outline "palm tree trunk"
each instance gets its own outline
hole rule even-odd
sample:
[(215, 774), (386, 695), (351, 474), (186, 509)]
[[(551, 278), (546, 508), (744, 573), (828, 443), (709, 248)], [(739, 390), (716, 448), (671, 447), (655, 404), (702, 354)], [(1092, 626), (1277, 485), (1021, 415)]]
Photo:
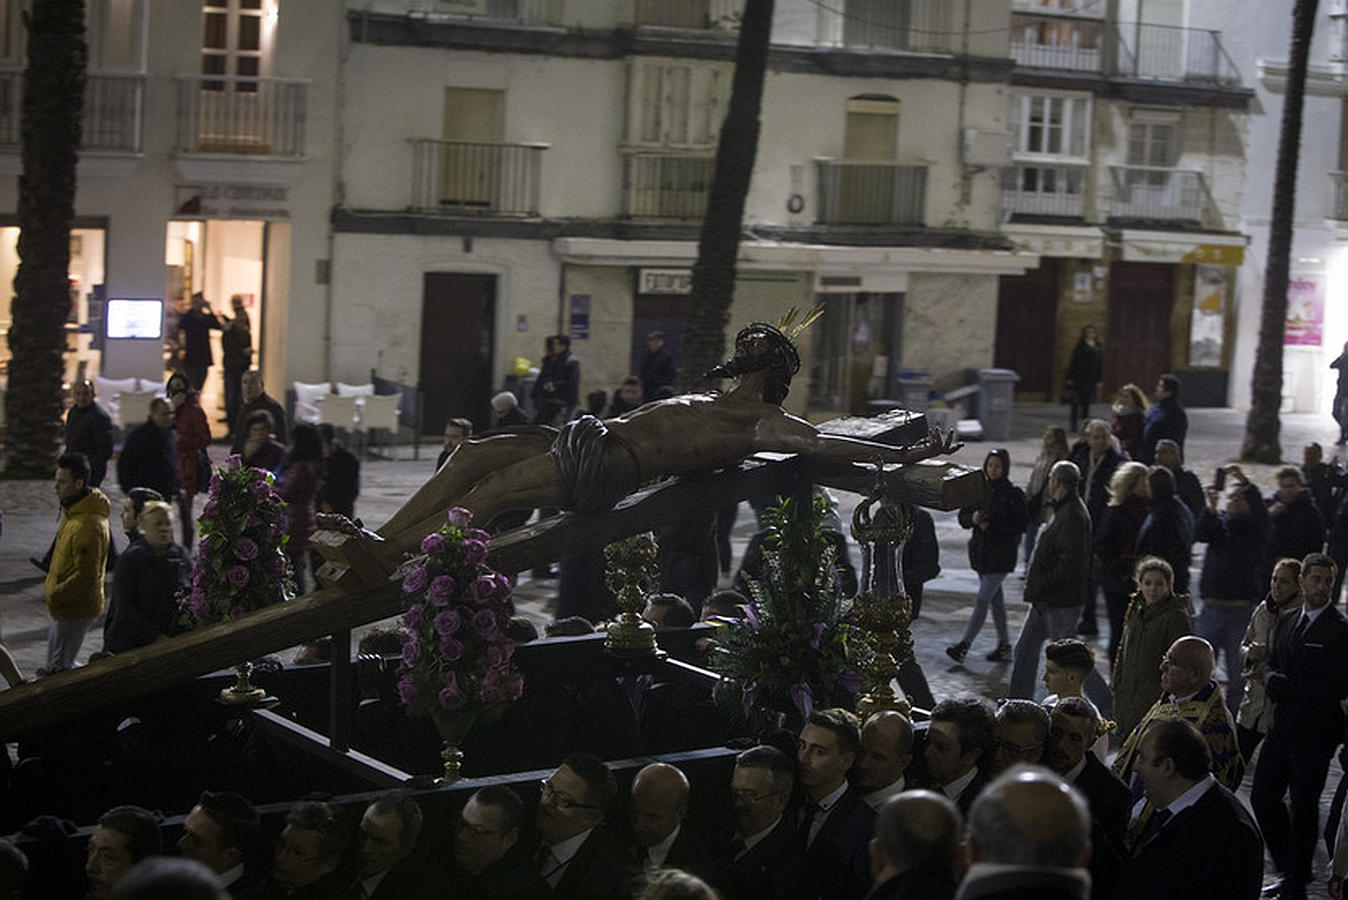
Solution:
[(1241, 451), (1241, 459), (1276, 464), (1281, 458), (1279, 413), (1281, 401), (1283, 353), (1296, 181), (1303, 110), (1303, 102), (1309, 50), (1318, 0), (1297, 0), (1294, 10), (1289, 64), (1277, 159), (1259, 339), (1252, 381), (1252, 404), (1247, 419), (1245, 436)]
[(5, 475), (19, 478), (51, 477), (62, 433), (65, 325), (72, 303), (68, 277), (70, 228), (73, 218), (87, 52), (84, 37), (84, 0), (36, 0), (28, 17), (28, 65), (24, 72), (21, 128), (22, 158), (18, 203), (20, 264), (15, 279), (9, 342), (11, 353), (5, 408), (7, 425)]
[(775, 0), (746, 0), (740, 31), (735, 72), (726, 117), (720, 132), (714, 174), (693, 271), (687, 326), (682, 350), (681, 389), (696, 390), (705, 388), (703, 373), (724, 359), (726, 329), (734, 293), (736, 261), (745, 201), (749, 189), (759, 136), (761, 103)]

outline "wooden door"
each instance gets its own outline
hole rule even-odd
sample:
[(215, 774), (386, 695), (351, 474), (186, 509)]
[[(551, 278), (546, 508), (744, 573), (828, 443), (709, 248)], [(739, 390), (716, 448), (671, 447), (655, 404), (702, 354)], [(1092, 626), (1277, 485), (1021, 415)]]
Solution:
[(425, 274), (424, 283), (419, 383), (423, 393), (423, 434), (440, 435), (448, 418), (463, 417), (471, 419), (478, 430), (488, 427), (492, 385), (496, 276), (431, 272)]
[(1169, 370), (1170, 320), (1173, 298), (1173, 266), (1165, 264), (1117, 262), (1112, 265), (1110, 276), (1108, 324), (1103, 336), (1105, 395), (1101, 400), (1109, 401), (1117, 388), (1126, 383), (1136, 383), (1150, 397), (1160, 375)]
[(994, 366), (1013, 370), (1021, 377), (1015, 391), (1026, 394), (1042, 394), (1050, 399), (1054, 386), (1054, 341), (1059, 273), (1059, 259), (1042, 257), (1038, 268), (1017, 276), (1002, 276), (999, 281)]

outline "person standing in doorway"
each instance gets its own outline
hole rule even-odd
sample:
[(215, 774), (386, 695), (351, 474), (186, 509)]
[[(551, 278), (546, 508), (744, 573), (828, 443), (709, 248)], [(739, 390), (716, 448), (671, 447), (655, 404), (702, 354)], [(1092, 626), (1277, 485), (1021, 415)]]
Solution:
[(1331, 363), (1330, 367), (1337, 370), (1337, 385), (1332, 407), (1333, 415), (1340, 427), (1340, 431), (1336, 444), (1342, 446), (1348, 443), (1348, 342), (1345, 342), (1342, 354)]
[(193, 390), (200, 393), (213, 359), (209, 333), (211, 329), (221, 330), (223, 326), (200, 291), (192, 295), (190, 309), (179, 321), (179, 331), (182, 367)]
[(664, 334), (660, 329), (649, 332), (646, 340), (648, 351), (642, 362), (640, 374), (643, 403), (656, 399), (656, 394), (659, 389), (667, 386), (672, 388), (675, 384), (677, 376), (677, 366), (672, 353), (665, 345)]
[(532, 393), (535, 409), (539, 409), (546, 400), (557, 400), (562, 403), (565, 411), (563, 421), (569, 420), (574, 413), (579, 403), (580, 363), (570, 352), (571, 338), (564, 334), (549, 336), (545, 345), (545, 357)]
[(1075, 433), (1079, 420), (1090, 417), (1090, 406), (1102, 381), (1103, 355), (1095, 326), (1087, 325), (1082, 330), (1079, 340), (1073, 349), (1066, 375), (1065, 395), (1070, 398), (1070, 430)]
[(222, 335), (222, 342), (226, 417), (223, 421), (227, 423), (232, 433), (242, 402), (242, 377), (251, 364), (253, 352), (250, 317), (245, 307), (243, 294), (236, 294), (231, 297), (231, 304), (234, 315), (232, 319), (228, 319)]

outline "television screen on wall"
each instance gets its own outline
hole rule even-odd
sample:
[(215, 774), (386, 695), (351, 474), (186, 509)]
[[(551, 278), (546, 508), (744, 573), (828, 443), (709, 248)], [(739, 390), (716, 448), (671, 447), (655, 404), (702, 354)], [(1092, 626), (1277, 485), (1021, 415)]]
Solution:
[(163, 302), (158, 299), (130, 299), (119, 298), (107, 300), (105, 320), (107, 337), (111, 339), (121, 338), (162, 339), (163, 317)]

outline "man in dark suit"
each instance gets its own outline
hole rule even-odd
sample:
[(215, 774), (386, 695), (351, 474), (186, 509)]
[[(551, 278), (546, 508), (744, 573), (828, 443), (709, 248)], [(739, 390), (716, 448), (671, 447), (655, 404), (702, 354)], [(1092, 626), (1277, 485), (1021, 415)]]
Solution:
[(360, 461), (337, 440), (333, 426), (329, 423), (320, 423), (319, 428), (323, 451), (323, 475), (318, 498), (321, 511), (339, 514), (351, 519), (355, 519), (354, 506), (360, 490)]
[(794, 766), (789, 757), (774, 747), (761, 745), (745, 751), (737, 757), (731, 780), (731, 800), (736, 834), (729, 846), (730, 869), (725, 894), (733, 900), (802, 900), (810, 896), (806, 884), (803, 845), (793, 824), (785, 814), (794, 784)]
[(942, 793), (954, 802), (966, 815), (976, 797), (989, 781), (983, 769), (990, 764), (995, 738), (995, 712), (991, 702), (981, 697), (964, 696), (940, 701), (932, 711), (928, 731), (928, 742), (924, 755), (931, 789)]
[(1090, 809), (1092, 855), (1090, 867), (1093, 898), (1113, 898), (1119, 867), (1125, 852), (1126, 829), (1132, 798), (1128, 786), (1104, 765), (1091, 749), (1097, 738), (1098, 714), (1094, 706), (1083, 697), (1067, 697), (1059, 700), (1052, 712), (1046, 759), (1048, 766), (1084, 796)]
[(865, 900), (949, 900), (954, 894), (960, 840), (962, 835), (962, 817), (954, 804), (942, 795), (923, 790), (912, 790), (890, 798), (884, 803), (877, 814), (874, 837), (868, 844), (875, 886)]
[(305, 801), (294, 805), (285, 820), (285, 826), (273, 852), (272, 893), (268, 895), (293, 900), (328, 900), (342, 895), (343, 881), (339, 868), (348, 842), (349, 826), (339, 807), (327, 803)]
[(804, 804), (798, 815), (798, 825), (806, 850), (807, 865), (816, 896), (842, 899), (863, 897), (870, 890), (871, 880), (868, 846), (872, 834), (875, 813), (865, 802), (861, 794), (848, 784), (846, 777), (860, 750), (860, 725), (855, 715), (846, 710), (834, 708), (814, 711), (809, 715), (799, 737), (797, 755), (798, 777), (804, 790)]
[(897, 711), (887, 710), (873, 714), (866, 719), (861, 731), (861, 747), (850, 777), (851, 784), (863, 794), (863, 800), (876, 811), (888, 800), (906, 789), (905, 772), (913, 759), (914, 732), (910, 721)]
[[(1332, 603), (1332, 589), (1338, 571), (1332, 559), (1323, 553), (1311, 553), (1303, 559), (1300, 581), (1303, 604), (1281, 615), (1264, 679), (1268, 698), (1275, 703), (1273, 723), (1260, 753), (1251, 794), (1251, 804), (1268, 844), (1273, 863), (1283, 876), (1277, 896), (1281, 898), (1304, 898), (1311, 875), (1311, 865), (1318, 829), (1318, 803), (1333, 753), (1343, 735), (1345, 719), (1340, 703), (1348, 694), (1348, 621)], [(1290, 814), (1283, 796), (1290, 794)]]
[(590, 753), (573, 752), (552, 775), (541, 783), (540, 800), (535, 822), (542, 842), (536, 858), (540, 875), (552, 890), (553, 897), (581, 900), (614, 900), (630, 896), (635, 874), (630, 846), (619, 838), (606, 824), (616, 805), (617, 791), (615, 778), (602, 760)]
[(530, 900), (547, 895), (549, 889), (531, 865), (519, 858), (518, 840), (523, 816), (523, 803), (514, 791), (502, 785), (490, 785), (476, 791), (465, 804), (455, 828), (453, 853), (454, 869), (448, 881), (448, 896), (454, 900)]
[(1225, 900), (1257, 900), (1262, 892), (1263, 844), (1258, 827), (1239, 800), (1210, 774), (1210, 753), (1206, 740), (1190, 722), (1176, 716), (1153, 719), (1141, 737), (1136, 766), (1144, 785), (1145, 798), (1135, 805), (1131, 828), (1131, 859), (1122, 873), (1121, 897), (1137, 897), (1152, 900), (1190, 900), (1197, 897), (1219, 897)]
[(1017, 765), (993, 780), (973, 804), (967, 820), (968, 854), (971, 863), (955, 896), (983, 900), (1086, 900), (1089, 894), (1089, 879), (1084, 863), (1090, 852), (1088, 809), (1081, 795), (1056, 775), (1040, 767)]
[(245, 864), (257, 839), (260, 826), (260, 818), (254, 807), (238, 793), (205, 791), (185, 818), (183, 824), (183, 833), (177, 844), (180, 854), (184, 857), (201, 863), (213, 872), (232, 900), (252, 900), (266, 895), (264, 878), (246, 868)]
[(399, 790), (380, 797), (368, 805), (361, 819), (359, 833), (358, 875), (351, 889), (353, 895), (364, 900), (397, 900), (432, 897), (426, 877), (409, 862), (421, 833), (423, 817), (419, 806), (410, 794)]
[[(1078, 490), (1087, 507), (1094, 528), (1099, 528), (1109, 497), (1109, 483), (1115, 471), (1125, 458), (1113, 448), (1109, 424), (1099, 419), (1091, 419), (1083, 427), (1086, 443), (1077, 445), (1070, 460), (1079, 467), (1081, 475)], [(1089, 574), (1085, 589), (1083, 609), (1077, 632), (1093, 638), (1098, 632), (1096, 617), (1096, 594), (1098, 586), (1096, 565), (1092, 555), (1089, 561)]]
[(286, 415), (283, 406), (266, 393), (261, 372), (255, 368), (244, 373), (241, 380), (241, 392), (243, 401), (234, 423), (231, 454), (241, 454), (248, 437), (247, 419), (252, 412), (259, 409), (267, 411), (272, 417), (273, 433), (277, 441), (284, 445), (287, 441)]
[(690, 787), (686, 776), (676, 767), (663, 763), (653, 763), (640, 770), (632, 783), (630, 801), (631, 828), (637, 847), (638, 861), (644, 871), (649, 873), (661, 868), (676, 868), (695, 875), (712, 885), (722, 883), (722, 868), (704, 842), (684, 821), (687, 812)]

